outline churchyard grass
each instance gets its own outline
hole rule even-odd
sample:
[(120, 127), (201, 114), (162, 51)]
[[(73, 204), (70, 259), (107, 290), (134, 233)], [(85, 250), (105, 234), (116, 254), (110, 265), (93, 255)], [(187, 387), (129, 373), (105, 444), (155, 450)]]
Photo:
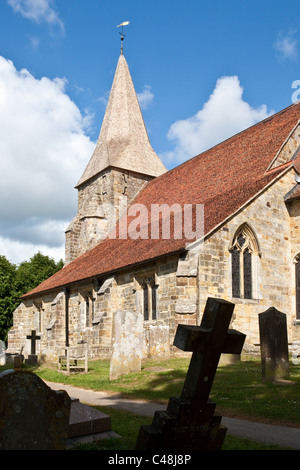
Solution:
[[(111, 417), (112, 425), (112, 429), (121, 437), (112, 439), (98, 441), (93, 443), (77, 445), (73, 450), (134, 450), (140, 426), (151, 424), (153, 418), (138, 415), (122, 410), (118, 410), (113, 408), (103, 407), (94, 407), (107, 414)], [(247, 439), (236, 438), (227, 434), (222, 449), (225, 450), (278, 450), (283, 449), (277, 446), (268, 444), (257, 443)]]
[[(233, 364), (219, 364), (211, 393), (210, 398), (217, 403), (217, 408), (222, 411), (223, 415), (252, 418), (267, 422), (286, 423), (300, 427), (300, 365), (296, 365), (290, 362), (290, 381), (278, 383), (266, 383), (262, 378), (260, 361), (258, 357), (244, 356), (240, 362)], [(167, 403), (170, 396), (180, 395), (189, 363), (189, 357), (158, 360), (147, 359), (143, 361), (141, 372), (128, 374), (111, 381), (109, 379), (109, 361), (89, 361), (89, 370), (87, 374), (80, 372), (67, 375), (60, 373), (55, 369), (47, 369), (43, 366), (36, 368), (35, 372), (45, 380), (64, 383), (85, 388), (119, 393), (129, 398), (142, 399), (158, 403)]]
[[(278, 384), (265, 383), (262, 378), (259, 358), (243, 357), (239, 363), (219, 365), (217, 371), (211, 393), (210, 398), (217, 403), (217, 408), (223, 416), (245, 417), (250, 419), (277, 424), (287, 424), (300, 427), (300, 365), (290, 364), (290, 382)], [(143, 360), (141, 373), (132, 373), (114, 380), (109, 381), (109, 361), (89, 361), (89, 373), (73, 372), (68, 375), (57, 371), (56, 366), (47, 369), (44, 365), (34, 367), (23, 366), (34, 372), (46, 381), (59, 382), (89, 389), (107, 391), (111, 393), (118, 393), (129, 398), (147, 400), (158, 403), (167, 403), (171, 396), (180, 395), (190, 358), (172, 358), (164, 360)], [(89, 449), (133, 449), (140, 425), (151, 423), (152, 418), (134, 415), (122, 410), (98, 408), (111, 416), (113, 430), (123, 438), (104, 441), (89, 445)], [(270, 446), (265, 446), (227, 435), (222, 449), (270, 449)], [(12, 368), (11, 364), (0, 368), (0, 372), (5, 369)]]

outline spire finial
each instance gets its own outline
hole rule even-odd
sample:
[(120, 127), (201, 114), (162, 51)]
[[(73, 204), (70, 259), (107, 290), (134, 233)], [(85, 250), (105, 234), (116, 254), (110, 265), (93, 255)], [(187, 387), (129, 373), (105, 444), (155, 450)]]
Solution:
[(120, 32), (121, 38), (121, 55), (123, 55), (123, 43), (125, 35), (123, 33), (123, 27), (129, 25), (130, 22), (128, 21), (126, 21), (117, 26), (118, 27), (122, 27), (122, 32)]

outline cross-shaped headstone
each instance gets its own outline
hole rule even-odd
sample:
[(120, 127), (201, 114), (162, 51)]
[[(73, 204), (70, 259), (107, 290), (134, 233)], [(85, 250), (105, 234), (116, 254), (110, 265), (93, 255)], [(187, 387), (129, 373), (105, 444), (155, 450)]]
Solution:
[(35, 355), (36, 353), (36, 340), (40, 340), (40, 336), (37, 335), (35, 330), (32, 330), (31, 333), (31, 335), (27, 335), (27, 339), (30, 339), (31, 341), (31, 355)]
[(200, 326), (179, 325), (174, 340), (174, 345), (184, 351), (189, 351), (193, 352), (183, 389), (180, 397), (171, 397), (166, 412), (156, 412), (151, 426), (142, 426), (137, 441), (137, 450), (157, 450), (161, 449), (174, 450), (191, 450), (218, 449), (222, 447), (227, 429), (220, 425), (222, 417), (214, 416), (215, 405), (208, 400), (221, 353), (240, 354), (245, 340), (245, 335), (235, 330), (228, 330), (235, 304), (219, 299), (208, 298)]

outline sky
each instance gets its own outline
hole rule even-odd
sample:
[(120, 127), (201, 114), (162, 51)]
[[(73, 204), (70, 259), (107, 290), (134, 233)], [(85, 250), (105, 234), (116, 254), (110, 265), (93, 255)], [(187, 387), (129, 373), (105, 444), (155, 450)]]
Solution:
[(77, 211), (77, 192), (74, 188), (92, 155), (100, 130), (120, 51), (120, 23), (130, 21), (125, 28), (124, 53), (132, 77), (152, 146), (169, 170), (231, 136), (290, 105), (300, 98), (300, 1), (238, 0), (153, 0), (149, 2), (136, 0), (0, 0), (0, 254), (16, 264), (29, 259), (38, 251), (55, 259), (64, 259), (64, 232)]

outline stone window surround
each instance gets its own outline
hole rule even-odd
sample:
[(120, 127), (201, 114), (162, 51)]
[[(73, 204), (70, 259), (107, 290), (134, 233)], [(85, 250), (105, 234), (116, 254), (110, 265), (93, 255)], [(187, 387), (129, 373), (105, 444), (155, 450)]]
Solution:
[[(137, 296), (143, 294), (139, 301), (137, 302), (141, 309), (143, 314), (145, 323), (154, 322), (159, 319), (158, 296), (158, 289), (159, 285), (158, 278), (156, 271), (152, 269), (148, 272), (144, 272), (141, 274), (135, 277), (134, 282), (134, 290)], [(148, 315), (148, 319), (145, 319), (144, 304), (144, 290), (147, 286)], [(156, 318), (153, 318), (152, 302), (153, 288), (155, 289), (156, 297), (156, 309), (155, 314)]]
[(95, 305), (96, 295), (94, 290), (89, 289), (87, 290), (78, 290), (78, 304), (81, 305), (82, 303), (82, 310), (80, 310), (80, 320), (81, 326), (83, 330), (91, 329), (93, 322), (95, 314)]
[[(240, 297), (232, 297), (235, 303), (249, 303), (255, 303), (259, 302), (259, 293), (258, 284), (259, 260), (262, 256), (257, 238), (254, 231), (246, 221), (238, 227), (234, 234), (229, 250), (230, 254), (236, 247), (241, 255), (240, 261), (240, 265), (242, 269), (240, 271)], [(252, 294), (252, 298), (250, 299), (244, 298), (244, 287), (243, 264), (242, 255), (247, 247), (251, 254), (252, 274), (251, 272)], [(238, 239), (242, 234), (245, 239), (245, 245), (241, 248), (238, 243)], [(232, 257), (230, 260), (231, 284), (232, 282)]]

